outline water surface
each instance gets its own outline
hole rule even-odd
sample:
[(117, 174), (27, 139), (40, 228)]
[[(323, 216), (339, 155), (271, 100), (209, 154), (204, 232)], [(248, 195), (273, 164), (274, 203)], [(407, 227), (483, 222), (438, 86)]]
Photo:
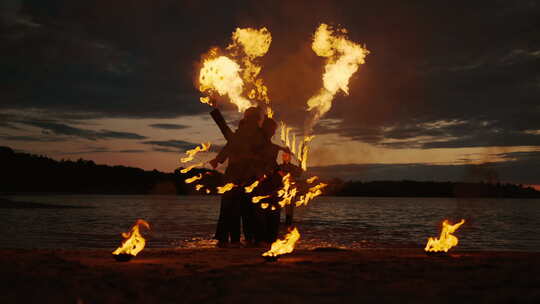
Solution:
[[(453, 223), (463, 218), (467, 221), (456, 233), (460, 241), (458, 248), (472, 250), (505, 250), (540, 251), (540, 199), (465, 199), (443, 198), (376, 198), (354, 197), (318, 197), (308, 206), (295, 209), (295, 224), (302, 235), (299, 247), (308, 248), (327, 246), (351, 248), (424, 248), (428, 236), (438, 236), (442, 220), (448, 217)], [(151, 248), (192, 247), (212, 247), (216, 243), (212, 239), (219, 210), (219, 196), (70, 195), (25, 196), (20, 195), (5, 197), (13, 201), (32, 202), (63, 206), (83, 206), (87, 208), (0, 208), (0, 248), (116, 248), (121, 241), (120, 233), (128, 230), (138, 217), (151, 223), (152, 230), (146, 234), (148, 238), (147, 246)]]

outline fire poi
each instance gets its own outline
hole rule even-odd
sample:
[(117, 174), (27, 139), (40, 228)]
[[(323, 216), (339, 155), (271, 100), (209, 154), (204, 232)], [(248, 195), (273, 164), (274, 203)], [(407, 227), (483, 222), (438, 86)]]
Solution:
[(441, 233), (439, 238), (431, 238), (433, 237), (428, 238), (428, 241), (424, 250), (427, 254), (438, 253), (447, 253), (450, 249), (458, 244), (458, 238), (453, 235), (453, 234), (459, 227), (465, 223), (465, 219), (463, 219), (454, 225), (450, 224), (448, 220), (444, 220), (442, 224), (442, 228)]
[(263, 253), (262, 256), (269, 261), (275, 261), (282, 255), (293, 252), (296, 242), (300, 239), (300, 234), (295, 226), (283, 239), (279, 239), (274, 242), (271, 246), (270, 250)]
[(134, 257), (141, 251), (145, 248), (146, 241), (140, 233), (139, 228), (141, 225), (146, 228), (150, 229), (149, 223), (139, 218), (129, 232), (122, 233), (122, 236), (124, 239), (121, 246), (120, 246), (114, 251), (112, 253), (115, 259), (122, 262), (131, 260)]

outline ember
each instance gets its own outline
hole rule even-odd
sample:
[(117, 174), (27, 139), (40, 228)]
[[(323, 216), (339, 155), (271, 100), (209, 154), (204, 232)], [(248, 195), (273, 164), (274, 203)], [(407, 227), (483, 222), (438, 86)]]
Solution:
[(446, 252), (450, 249), (458, 244), (458, 239), (453, 234), (461, 225), (465, 223), (464, 218), (458, 223), (451, 225), (448, 220), (444, 220), (442, 224), (442, 230), (439, 239), (433, 238), (430, 237), (426, 246), (424, 250), (429, 254), (433, 252), (437, 253), (440, 252)]
[(139, 225), (141, 225), (149, 229), (150, 229), (149, 223), (139, 218), (129, 232), (122, 233), (122, 237), (124, 238), (122, 245), (112, 252), (113, 255), (117, 261), (129, 261), (141, 251), (145, 248), (146, 240), (142, 236), (139, 231)]

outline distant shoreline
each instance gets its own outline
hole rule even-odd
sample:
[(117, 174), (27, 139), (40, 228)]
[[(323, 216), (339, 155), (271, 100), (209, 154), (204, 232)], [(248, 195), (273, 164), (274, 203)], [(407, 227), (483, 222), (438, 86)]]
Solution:
[[(206, 195), (196, 191), (191, 184), (185, 184), (185, 179), (198, 175), (204, 176), (202, 183), (209, 189), (215, 192), (216, 187), (223, 185), (223, 177), (220, 172), (196, 167), (187, 173), (181, 173), (181, 167), (171, 173), (164, 173), (156, 170), (148, 171), (138, 168), (119, 166), (97, 165), (93, 161), (80, 159), (76, 161), (68, 160), (57, 161), (44, 156), (38, 156), (25, 153), (17, 153), (7, 147), (0, 147), (0, 195), (70, 195), (74, 194), (93, 195), (158, 195), (162, 194), (175, 195)], [(329, 180), (321, 179), (328, 186), (323, 189), (323, 195), (330, 196), (363, 197), (414, 197), (461, 198), (540, 198), (540, 192), (529, 186), (494, 182), (463, 182), (413, 181), (409, 180), (395, 181), (344, 181), (335, 179)]]

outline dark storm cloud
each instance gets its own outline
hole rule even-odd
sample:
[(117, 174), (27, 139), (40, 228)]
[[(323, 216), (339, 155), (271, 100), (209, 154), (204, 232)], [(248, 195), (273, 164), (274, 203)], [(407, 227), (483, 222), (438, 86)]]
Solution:
[(90, 140), (109, 139), (131, 139), (135, 140), (146, 139), (146, 137), (134, 133), (128, 132), (120, 132), (108, 130), (103, 130), (97, 131), (73, 127), (65, 124), (50, 121), (28, 120), (26, 121), (22, 120), (17, 122), (39, 128), (46, 131), (46, 132), (50, 132), (56, 135), (61, 135), (78, 137)]
[[(141, 143), (149, 145), (157, 146), (159, 147), (158, 149), (168, 148), (161, 152), (174, 152), (183, 151), (194, 148), (198, 144), (179, 140), (170, 140), (166, 141), (146, 141)], [(174, 150), (168, 149), (170, 148), (175, 148)]]
[(507, 161), (493, 162), (475, 165), (444, 165), (415, 163), (411, 164), (356, 164), (315, 167), (309, 169), (310, 173), (327, 178), (339, 178), (343, 180), (407, 180), (430, 181), (453, 181), (457, 182), (461, 181), (472, 182), (509, 182), (525, 184), (540, 184), (540, 177), (535, 170), (530, 169), (540, 167), (540, 151), (535, 152), (513, 152), (505, 154), (508, 159)]
[(66, 139), (64, 138), (55, 137), (47, 136), (29, 136), (21, 135), (17, 136), (9, 135), (0, 135), (0, 139), (8, 141), (13, 141), (34, 142), (57, 142), (66, 141)]
[(113, 150), (108, 148), (102, 147), (96, 147), (94, 148), (89, 148), (85, 150), (79, 151), (62, 152), (58, 152), (55, 154), (62, 155), (74, 155), (85, 154), (104, 153), (144, 153), (148, 151), (138, 149), (118, 150)]
[[(305, 113), (305, 101), (322, 86), (323, 60), (311, 51), (310, 36), (321, 21), (346, 27), (352, 40), (365, 44), (371, 52), (350, 83), (350, 96), (339, 95), (327, 117), (341, 119), (333, 128), (316, 132), (336, 133), (354, 140), (378, 144), (390, 139), (411, 142), (393, 143), (391, 147), (456, 147), (514, 145), (538, 145), (537, 138), (523, 131), (540, 129), (540, 110), (538, 103), (540, 92), (540, 8), (538, 1), (456, 1), (447, 3), (438, 1), (257, 1), (95, 1), (87, 2), (60, 0), (51, 1), (28, 0), (11, 6), (10, 21), (25, 15), (35, 26), (23, 23), (7, 26), (1, 37), (3, 47), (0, 51), (1, 108), (33, 108), (106, 117), (171, 117), (200, 113), (209, 109), (197, 101), (198, 95), (193, 86), (195, 63), (210, 46), (226, 46), (236, 26), (268, 27), (273, 36), (270, 52), (261, 60), (264, 66), (262, 73), (278, 117), (296, 126), (302, 126)], [(465, 121), (464, 126), (434, 130), (427, 124), (443, 120)], [(498, 131), (474, 131), (484, 121), (496, 124)], [(418, 136), (433, 137), (432, 141), (415, 142)], [(474, 130), (473, 134), (467, 133), (467, 128)]]
[(168, 124), (162, 123), (160, 124), (154, 124), (148, 125), (151, 127), (160, 129), (173, 130), (184, 129), (189, 127), (184, 125), (178, 124)]
[[(428, 4), (423, 8), (412, 5), (402, 11), (401, 18), (391, 21), (396, 34), (389, 31), (389, 24), (377, 24), (374, 30), (380, 37), (374, 37), (360, 28), (350, 28), (351, 34), (358, 30), (366, 35), (358, 35), (372, 52), (350, 84), (351, 97), (338, 97), (328, 117), (340, 119), (340, 123), (331, 129), (316, 129), (316, 132), (338, 134), (356, 140), (374, 143), (379, 143), (389, 139), (410, 140), (406, 143), (393, 143), (391, 147), (456, 147), (514, 145), (538, 145), (538, 138), (522, 131), (540, 129), (540, 113), (537, 100), (540, 96), (540, 18), (539, 7), (536, 2), (501, 2), (464, 5), (458, 2), (449, 7), (439, 3)], [(463, 124), (445, 128), (431, 128), (430, 122), (464, 120)], [(416, 141), (419, 136), (433, 136), (433, 143)], [(358, 18), (369, 25), (369, 20)], [(486, 122), (493, 126), (482, 126)]]

